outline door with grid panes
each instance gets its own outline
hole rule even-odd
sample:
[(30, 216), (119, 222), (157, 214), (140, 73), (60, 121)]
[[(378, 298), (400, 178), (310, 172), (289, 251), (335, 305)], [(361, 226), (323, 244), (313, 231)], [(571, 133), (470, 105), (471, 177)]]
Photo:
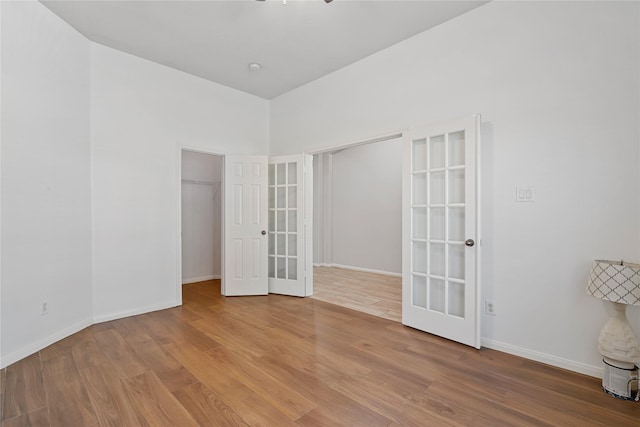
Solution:
[(405, 139), (403, 174), (403, 294), (402, 317), (403, 324), (478, 348), (480, 347), (479, 270), (478, 162), (479, 116), (471, 117), (431, 127), (407, 132)]
[(308, 296), (312, 294), (312, 258), (311, 254), (312, 200), (312, 156), (308, 155), (270, 157), (268, 169), (268, 192), (269, 196), (268, 215), (268, 262), (269, 292), (297, 296)]

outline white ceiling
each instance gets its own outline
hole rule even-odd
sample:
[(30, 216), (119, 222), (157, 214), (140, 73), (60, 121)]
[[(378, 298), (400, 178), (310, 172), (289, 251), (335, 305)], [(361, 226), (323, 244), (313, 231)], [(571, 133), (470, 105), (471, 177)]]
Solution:
[[(182, 1), (41, 1), (50, 9), (92, 41), (264, 98), (270, 99), (330, 73), (482, 5), (485, 1), (464, 1), (336, 0), (328, 4), (321, 0), (288, 1), (276, 0)], [(261, 71), (250, 71), (247, 65), (254, 61), (262, 65)]]

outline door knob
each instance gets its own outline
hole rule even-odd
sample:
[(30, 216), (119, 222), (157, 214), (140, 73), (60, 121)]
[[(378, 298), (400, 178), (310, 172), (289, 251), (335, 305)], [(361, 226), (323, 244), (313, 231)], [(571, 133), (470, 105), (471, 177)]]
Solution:
[(475, 245), (475, 241), (472, 239), (468, 239), (465, 241), (465, 245), (469, 247), (471, 247)]
[(266, 235), (268, 233), (264, 230), (262, 230), (261, 233), (262, 235)]

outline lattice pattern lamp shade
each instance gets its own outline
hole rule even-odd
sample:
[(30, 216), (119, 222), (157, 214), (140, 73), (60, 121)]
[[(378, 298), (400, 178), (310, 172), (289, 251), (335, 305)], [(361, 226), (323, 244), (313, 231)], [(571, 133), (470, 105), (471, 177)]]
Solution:
[(614, 302), (630, 305), (640, 305), (640, 265), (638, 264), (600, 260), (596, 260), (593, 264), (586, 290), (588, 294), (598, 298)]
[(615, 312), (601, 331), (598, 341), (598, 350), (606, 359), (610, 359), (609, 363), (613, 361), (624, 362), (624, 364), (614, 363), (614, 366), (632, 368), (640, 359), (640, 342), (628, 322), (625, 315), (626, 305), (640, 305), (640, 265), (620, 262), (597, 260), (593, 264), (586, 290), (589, 295), (615, 303)]

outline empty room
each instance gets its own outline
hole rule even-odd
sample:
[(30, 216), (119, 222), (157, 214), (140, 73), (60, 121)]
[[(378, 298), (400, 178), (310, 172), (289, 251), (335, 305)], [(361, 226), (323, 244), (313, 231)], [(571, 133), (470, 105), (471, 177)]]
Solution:
[[(640, 1), (371, 1), (337, 0), (126, 1), (0, 1), (0, 424), (4, 426), (400, 426), (591, 426), (635, 426), (639, 424), (640, 302)], [(386, 301), (388, 281), (398, 299)]]

